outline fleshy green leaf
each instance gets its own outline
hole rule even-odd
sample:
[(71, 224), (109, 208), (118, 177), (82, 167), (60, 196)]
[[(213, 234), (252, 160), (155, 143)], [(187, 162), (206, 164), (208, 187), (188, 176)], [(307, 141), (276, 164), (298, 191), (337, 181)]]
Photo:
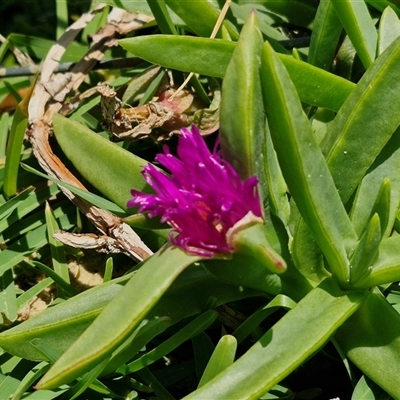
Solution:
[(400, 280), (400, 254), (398, 249), (400, 248), (400, 236), (397, 235), (389, 238), (383, 239), (379, 248), (379, 256), (373, 265), (369, 275), (356, 282), (355, 286), (361, 288), (368, 288), (393, 282)]
[[(185, 36), (185, 37), (169, 35), (152, 35), (119, 40), (119, 44), (131, 53), (154, 64), (181, 71), (198, 73), (208, 76), (223, 77), (236, 44), (226, 40), (202, 38)], [(294, 83), (302, 101), (312, 105), (338, 111), (341, 106), (354, 87), (354, 83), (312, 66), (308, 63), (296, 60), (292, 57), (282, 54), (278, 54), (288, 71)]]
[(331, 0), (320, 1), (314, 23), (308, 55), (308, 62), (313, 65), (328, 71), (331, 69), (332, 62), (334, 58), (341, 32), (343, 28)]
[[(124, 284), (132, 275), (128, 275), (113, 281), (108, 284), (95, 287), (46, 310), (38, 315), (0, 334), (0, 346), (11, 354), (15, 354), (30, 360), (44, 360), (43, 355), (36, 350), (31, 344), (35, 338), (39, 338), (45, 343), (61, 353), (65, 352), (99, 314), (110, 301), (123, 289), (119, 283)], [(248, 289), (223, 284), (214, 278), (200, 266), (192, 266), (182, 273), (149, 314), (148, 318), (168, 316), (172, 323), (176, 323), (182, 319), (199, 313), (206, 309), (210, 298), (216, 299), (215, 305), (219, 305), (251, 296), (259, 293)]]
[(237, 342), (235, 337), (230, 335), (224, 335), (219, 341), (210, 359), (199, 383), (198, 387), (202, 386), (219, 374), (219, 373), (223, 371), (233, 363), (236, 354)]
[(325, 267), (323, 254), (317, 242), (309, 228), (302, 218), (297, 225), (293, 235), (293, 257), (295, 265), (304, 276), (312, 282), (313, 286), (318, 285), (323, 280), (331, 275), (326, 269)]
[(335, 338), (342, 350), (350, 360), (370, 378), (394, 398), (400, 398), (400, 377), (398, 373), (398, 366), (400, 362), (400, 342), (399, 338), (400, 326), (400, 316), (386, 300), (376, 288), (362, 305), (339, 329), (335, 335)]
[[(286, 270), (286, 262), (272, 247), (267, 240), (263, 224), (259, 221), (255, 223), (253, 222), (248, 223), (245, 218), (240, 222), (244, 222), (242, 226), (238, 224), (229, 232), (235, 251), (229, 260), (210, 259), (203, 261), (206, 269), (214, 276), (222, 282), (241, 287), (246, 287), (256, 289), (266, 293), (275, 294), (279, 293), (282, 287), (280, 279), (277, 274), (284, 274)], [(225, 273), (227, 268), (229, 268), (229, 274)]]
[(298, 96), (287, 72), (270, 46), (266, 43), (263, 48), (262, 59), (262, 82), (264, 99), (268, 122), (282, 172), (291, 193), (302, 216), (309, 227), (328, 261), (334, 275), (342, 284), (348, 282), (349, 276), (349, 262), (346, 253), (353, 248), (357, 237), (339, 197), (335, 186), (319, 146), (315, 140), (308, 120), (302, 109)]
[(177, 34), (176, 28), (173, 24), (164, 0), (159, 0), (157, 1), (148, 1), (148, 4), (156, 20), (158, 26), (162, 33), (167, 34)]
[(363, 375), (358, 382), (353, 392), (351, 400), (392, 400), (391, 396), (385, 392), (376, 384), (367, 377)]
[(262, 37), (257, 24), (257, 18), (255, 13), (251, 13), (242, 29), (239, 40), (236, 46), (226, 72), (222, 87), (223, 96), (221, 101), (220, 122), (221, 147), (222, 155), (235, 169), (243, 179), (253, 176), (263, 168), (262, 149), (264, 118), (259, 72)]
[(365, 232), (361, 238), (350, 260), (351, 263), (350, 276), (351, 283), (355, 283), (359, 280), (370, 274), (373, 262), (376, 260), (379, 250), (379, 246), (381, 239), (381, 222), (378, 214), (376, 212), (371, 218)]
[(400, 199), (400, 177), (398, 172), (400, 168), (400, 129), (397, 129), (389, 141), (368, 170), (361, 183), (358, 188), (351, 213), (352, 222), (359, 237), (361, 236), (367, 222), (374, 212), (378, 212), (381, 220), (381, 228), (383, 236), (386, 237), (391, 234), (399, 205)]
[(378, 50), (377, 55), (381, 54), (392, 42), (400, 36), (400, 22), (399, 18), (391, 7), (387, 7), (382, 14), (379, 24), (378, 37)]
[(198, 256), (189, 255), (177, 247), (167, 247), (162, 249), (146, 261), (141, 268), (118, 295), (105, 308), (92, 324), (68, 350), (62, 355), (38, 384), (38, 388), (43, 389), (56, 387), (65, 382), (69, 382), (86, 372), (110, 356), (113, 351), (129, 336), (176, 278), (187, 266), (199, 260)]
[(266, 134), (263, 152), (264, 154), (264, 172), (267, 180), (268, 196), (268, 203), (273, 213), (280, 218), (286, 228), (289, 224), (290, 212), (290, 207), (288, 197), (288, 190), (279, 165), (276, 153), (274, 149), (272, 140), (268, 126), (265, 126), (265, 134)]
[(250, 316), (234, 331), (233, 336), (237, 339), (238, 343), (240, 343), (257, 328), (260, 323), (271, 314), (281, 308), (291, 309), (295, 307), (296, 303), (291, 299), (284, 295), (278, 295), (261, 309), (256, 311)]
[(361, 79), (354, 90), (349, 96), (329, 128), (323, 146), (329, 168), (343, 202), (346, 203), (352, 194), (370, 166), (389, 140), (400, 123), (400, 114), (397, 112), (400, 106), (400, 97), (397, 89), (400, 89), (400, 71), (398, 67), (400, 60), (400, 38), (397, 38), (376, 60)]
[[(68, 158), (85, 179), (116, 204), (126, 211), (127, 208), (126, 203), (131, 198), (130, 189), (136, 189), (143, 192), (147, 185), (141, 173), (144, 166), (148, 164), (146, 161), (132, 154), (115, 144), (110, 142), (98, 135), (79, 123), (75, 122), (56, 114), (53, 118), (53, 123), (54, 133), (61, 148)], [(75, 145), (79, 142), (79, 146)]]
[(382, 236), (388, 226), (388, 222), (390, 217), (391, 195), (391, 189), (390, 180), (387, 178), (385, 178), (382, 183), (371, 211), (371, 216), (376, 213), (379, 217), (380, 221), (380, 228)]
[[(192, 2), (176, 0), (165, 0), (166, 4), (199, 36), (210, 37), (219, 15), (219, 13), (207, 0), (199, 0)], [(231, 24), (225, 22), (223, 25), (223, 29), (225, 29), (234, 40), (239, 36)]]
[(333, 0), (332, 3), (344, 28), (357, 52), (365, 68), (365, 69), (369, 68), (375, 58), (377, 43), (377, 32), (367, 7), (364, 1), (359, 1), (345, 0), (337, 1)]
[(396, 1), (398, 0), (389, 0), (391, 1), (383, 0), (366, 0), (366, 3), (370, 5), (375, 8), (375, 9), (380, 11), (383, 12), (385, 8), (386, 8), (389, 6), (394, 9), (398, 16), (400, 14), (400, 10), (396, 5)]
[[(285, 377), (324, 345), (337, 328), (360, 306), (366, 295), (365, 293), (342, 293), (333, 281), (327, 279), (318, 287), (314, 289), (278, 322), (254, 345), (238, 360), (209, 382), (184, 398), (185, 400), (204, 399), (257, 399)], [(312, 325), (310, 321), (310, 315), (312, 315)]]
[(88, 326), (104, 307), (122, 288), (120, 285), (115, 284), (96, 287), (55, 306), (47, 309), (40, 314), (0, 334), (0, 346), (8, 352), (30, 360), (42, 360), (46, 359), (31, 343), (33, 339), (39, 338), (49, 346), (54, 348), (61, 353), (65, 351)]

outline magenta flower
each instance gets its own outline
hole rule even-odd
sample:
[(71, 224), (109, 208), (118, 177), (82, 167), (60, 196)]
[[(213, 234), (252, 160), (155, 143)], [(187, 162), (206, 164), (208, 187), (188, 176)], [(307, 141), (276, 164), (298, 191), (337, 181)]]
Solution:
[(228, 244), (227, 231), (250, 212), (256, 217), (263, 217), (257, 191), (258, 180), (255, 176), (242, 181), (231, 165), (222, 159), (215, 150), (212, 154), (207, 147), (197, 127), (193, 125), (190, 129), (182, 128), (177, 149), (177, 157), (171, 154), (167, 146), (164, 147), (164, 154), (159, 154), (155, 159), (171, 172), (171, 177), (160, 171), (150, 164), (144, 168), (143, 174), (147, 182), (154, 190), (156, 194), (147, 194), (132, 189), (133, 199), (128, 202), (129, 207), (140, 206), (139, 212), (148, 212), (149, 217), (161, 216), (161, 222), (166, 222), (174, 229), (170, 236), (171, 242), (189, 252), (206, 257), (234, 252), (232, 246)]

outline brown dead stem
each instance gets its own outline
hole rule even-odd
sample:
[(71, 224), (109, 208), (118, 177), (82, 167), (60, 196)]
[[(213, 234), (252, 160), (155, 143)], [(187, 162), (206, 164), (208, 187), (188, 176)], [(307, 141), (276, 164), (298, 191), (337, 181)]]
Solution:
[[(64, 74), (54, 74), (60, 59), (68, 46), (82, 29), (92, 20), (96, 13), (102, 11), (106, 5), (100, 5), (90, 13), (85, 14), (67, 29), (65, 33), (51, 49), (43, 62), (41, 74), (34, 89), (29, 105), (29, 127), (27, 133), (27, 137), (31, 144), (33, 151), (41, 166), (49, 175), (76, 187), (86, 190), (79, 180), (73, 175), (53, 152), (48, 139), (52, 131), (52, 116), (62, 108), (67, 95), (76, 90), (96, 63), (101, 59), (107, 49), (117, 44), (117, 40), (150, 20), (146, 15), (132, 14), (116, 8), (111, 11), (107, 25), (98, 32), (93, 38), (93, 45), (85, 56), (74, 68), (71, 72)], [(102, 234), (97, 241), (99, 250), (107, 250), (113, 252), (121, 252), (137, 260), (143, 260), (152, 254), (151, 250), (146, 246), (132, 229), (119, 218), (108, 212), (92, 205), (61, 186), (61, 189), (65, 194), (96, 227)], [(75, 242), (85, 248), (84, 236), (80, 235), (79, 239), (72, 234), (58, 235), (70, 244)], [(87, 236), (88, 246), (92, 247), (95, 242), (92, 236)]]

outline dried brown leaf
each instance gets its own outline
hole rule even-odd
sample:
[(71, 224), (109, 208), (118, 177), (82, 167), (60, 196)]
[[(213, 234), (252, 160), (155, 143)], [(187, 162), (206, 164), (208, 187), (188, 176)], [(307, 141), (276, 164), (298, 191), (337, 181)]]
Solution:
[[(32, 146), (33, 152), (43, 169), (51, 176), (82, 189), (86, 190), (78, 179), (72, 174), (52, 151), (48, 139), (52, 129), (51, 124), (52, 116), (62, 107), (66, 97), (71, 91), (76, 90), (94, 65), (103, 57), (106, 50), (116, 44), (117, 39), (146, 22), (137, 15), (133, 15), (118, 9), (113, 9), (109, 16), (109, 23), (94, 36), (94, 43), (86, 55), (73, 69), (70, 73), (62, 74), (53, 74), (59, 61), (67, 46), (73, 39), (105, 5), (100, 5), (90, 13), (85, 14), (72, 25), (52, 48), (43, 63), (41, 76), (34, 89), (29, 106), (29, 127), (26, 135)], [(76, 196), (66, 189), (61, 187), (66, 196), (79, 208), (104, 236), (109, 238), (110, 250), (122, 252), (137, 260), (142, 260), (153, 254), (133, 230), (119, 218), (108, 212), (92, 205), (86, 201)]]

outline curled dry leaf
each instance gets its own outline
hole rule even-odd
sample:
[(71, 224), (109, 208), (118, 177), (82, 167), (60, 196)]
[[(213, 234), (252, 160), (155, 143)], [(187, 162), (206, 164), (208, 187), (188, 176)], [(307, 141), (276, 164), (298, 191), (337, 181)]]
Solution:
[[(97, 235), (89, 233), (87, 234), (79, 234), (71, 233), (63, 231), (58, 231), (54, 233), (53, 237), (62, 243), (68, 246), (75, 248), (90, 250), (95, 250), (100, 253), (118, 253), (122, 252), (117, 240), (108, 236), (102, 235)], [(148, 249), (149, 253), (152, 250)]]
[[(134, 107), (128, 105), (123, 108), (123, 102), (118, 98), (115, 89), (106, 84), (101, 84), (96, 88), (101, 97), (101, 107), (103, 119), (103, 128), (113, 136), (125, 140), (137, 140), (151, 136), (155, 140), (163, 140), (174, 134), (179, 134), (181, 128), (196, 124), (199, 128), (201, 134), (206, 135), (215, 132), (219, 126), (219, 114), (220, 92), (215, 80), (213, 86), (214, 97), (210, 107), (206, 108), (194, 94), (188, 90), (176, 91), (175, 87), (161, 87), (158, 95), (153, 101)], [(152, 131), (157, 128), (161, 128), (156, 134)]]
[[(73, 175), (53, 152), (47, 138), (51, 133), (51, 124), (52, 116), (61, 109), (66, 98), (72, 91), (76, 90), (96, 63), (103, 57), (105, 51), (111, 47), (117, 45), (117, 40), (147, 22), (152, 18), (144, 15), (130, 14), (122, 10), (115, 8), (110, 12), (106, 26), (99, 31), (93, 38), (93, 44), (84, 58), (74, 66), (71, 72), (64, 74), (55, 74), (56, 67), (67, 47), (87, 24), (92, 20), (96, 13), (104, 11), (105, 4), (98, 6), (91, 12), (85, 14), (70, 26), (58, 41), (51, 49), (43, 62), (42, 71), (38, 81), (35, 86), (29, 105), (29, 127), (27, 133), (27, 137), (31, 144), (34, 154), (43, 169), (50, 175), (77, 187), (86, 190), (79, 180)], [(65, 188), (60, 188), (65, 194), (81, 211), (112, 244), (109, 250), (121, 252), (137, 260), (142, 260), (153, 254), (133, 230), (119, 218), (108, 212), (92, 205), (86, 201), (76, 196)]]
[(101, 107), (103, 119), (102, 125), (105, 130), (111, 134), (121, 139), (125, 139), (134, 140), (146, 137), (151, 135), (153, 129), (163, 126), (166, 121), (170, 120), (173, 116), (173, 111), (159, 103), (155, 102), (150, 102), (142, 106), (127, 108), (122, 108), (122, 101), (118, 98), (115, 90), (107, 84), (98, 85), (97, 91), (101, 96)]
[(194, 112), (191, 120), (191, 124), (198, 126), (202, 135), (207, 135), (212, 133), (216, 131), (219, 127), (219, 113), (221, 97), (221, 91), (218, 81), (212, 78), (209, 78), (209, 82), (210, 88), (213, 94), (213, 100), (208, 108), (199, 109)]

